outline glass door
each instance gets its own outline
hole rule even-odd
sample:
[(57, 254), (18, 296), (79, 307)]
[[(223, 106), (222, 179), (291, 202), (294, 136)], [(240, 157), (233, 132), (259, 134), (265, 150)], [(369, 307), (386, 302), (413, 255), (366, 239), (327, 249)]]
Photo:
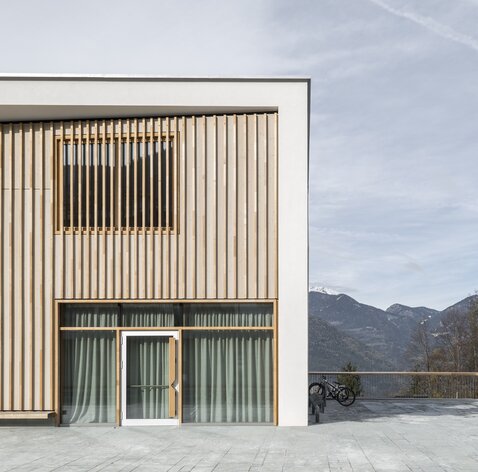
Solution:
[(178, 334), (176, 331), (122, 331), (121, 344), (122, 355), (121, 360), (121, 391), (122, 395), (121, 406), (121, 425), (178, 425), (177, 408), (177, 365), (176, 358)]

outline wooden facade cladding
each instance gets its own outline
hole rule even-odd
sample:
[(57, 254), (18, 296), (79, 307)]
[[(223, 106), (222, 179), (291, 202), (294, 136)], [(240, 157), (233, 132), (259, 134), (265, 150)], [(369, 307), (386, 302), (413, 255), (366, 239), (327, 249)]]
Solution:
[[(278, 114), (274, 113), (239, 115), (185, 116), (104, 120), (0, 124), (0, 410), (54, 410), (54, 349), (58, 333), (55, 324), (55, 300), (202, 300), (277, 299)], [(138, 140), (143, 143), (156, 137), (173, 143), (165, 149), (173, 154), (172, 178), (157, 185), (173, 183), (172, 202), (166, 214), (167, 223), (153, 228), (153, 217), (139, 227), (134, 220), (124, 227), (111, 217), (108, 226), (94, 204), (93, 225), (83, 228), (81, 224), (67, 229), (61, 224), (62, 178), (62, 142), (73, 140), (104, 143), (113, 138), (119, 141)], [(138, 192), (129, 186), (110, 193), (109, 199), (119, 199), (123, 192)], [(119, 186), (112, 167), (100, 177)], [(146, 174), (152, 181), (154, 173), (143, 173), (135, 185), (145, 185)], [(137, 172), (136, 165), (130, 165), (128, 172)], [(114, 200), (109, 207), (120, 208)], [(99, 193), (88, 189), (95, 197)], [(115, 152), (122, 152), (117, 145)]]

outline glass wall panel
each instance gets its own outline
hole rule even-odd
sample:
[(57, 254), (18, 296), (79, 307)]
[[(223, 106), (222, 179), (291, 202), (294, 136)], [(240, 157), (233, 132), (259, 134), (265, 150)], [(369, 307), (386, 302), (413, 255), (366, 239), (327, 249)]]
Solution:
[(122, 304), (122, 326), (127, 327), (172, 327), (177, 325), (180, 311), (180, 304)]
[(115, 304), (66, 304), (62, 306), (61, 326), (68, 327), (114, 327), (118, 326), (119, 309), (119, 305)]
[(215, 327), (219, 326), (228, 327), (272, 327), (273, 319), (273, 308), (272, 304), (234, 303), (199, 304), (193, 303), (191, 304), (184, 304), (183, 313), (184, 311), (184, 326), (205, 327)]
[(161, 419), (169, 417), (169, 338), (165, 336), (127, 336), (127, 348), (126, 415), (126, 419)]
[(260, 331), (227, 331), (215, 332), (199, 331), (190, 332), (184, 331), (183, 336), (183, 422), (215, 422), (219, 423), (248, 422), (269, 423), (273, 422), (273, 344), (272, 332)]
[(61, 419), (63, 424), (84, 423), (115, 423), (115, 396), (116, 374), (115, 354), (116, 342), (115, 332), (109, 331), (68, 331), (62, 333), (61, 367), (62, 371), (62, 414)]

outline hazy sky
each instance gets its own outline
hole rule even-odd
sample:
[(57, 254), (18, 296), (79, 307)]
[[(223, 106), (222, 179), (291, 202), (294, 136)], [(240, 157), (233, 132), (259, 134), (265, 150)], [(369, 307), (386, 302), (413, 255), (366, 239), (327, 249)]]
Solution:
[(395, 302), (443, 308), (478, 290), (478, 28), (478, 0), (298, 0), (282, 1), (140, 0), (24, 1), (0, 0), (0, 72), (57, 73), (113, 73), (196, 76), (298, 75), (312, 77), (310, 204), (310, 282), (345, 292), (363, 302), (385, 307)]

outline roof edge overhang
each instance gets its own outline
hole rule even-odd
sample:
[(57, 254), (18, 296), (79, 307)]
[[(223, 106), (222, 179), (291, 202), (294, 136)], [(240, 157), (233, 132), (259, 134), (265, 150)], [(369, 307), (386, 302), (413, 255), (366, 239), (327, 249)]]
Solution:
[(143, 81), (170, 82), (305, 82), (307, 83), (311, 81), (311, 77), (295, 76), (240, 76), (236, 77), (218, 76), (170, 76), (148, 75), (110, 74), (48, 74), (26, 73), (0, 73), (0, 80), (17, 80), (60, 81)]

